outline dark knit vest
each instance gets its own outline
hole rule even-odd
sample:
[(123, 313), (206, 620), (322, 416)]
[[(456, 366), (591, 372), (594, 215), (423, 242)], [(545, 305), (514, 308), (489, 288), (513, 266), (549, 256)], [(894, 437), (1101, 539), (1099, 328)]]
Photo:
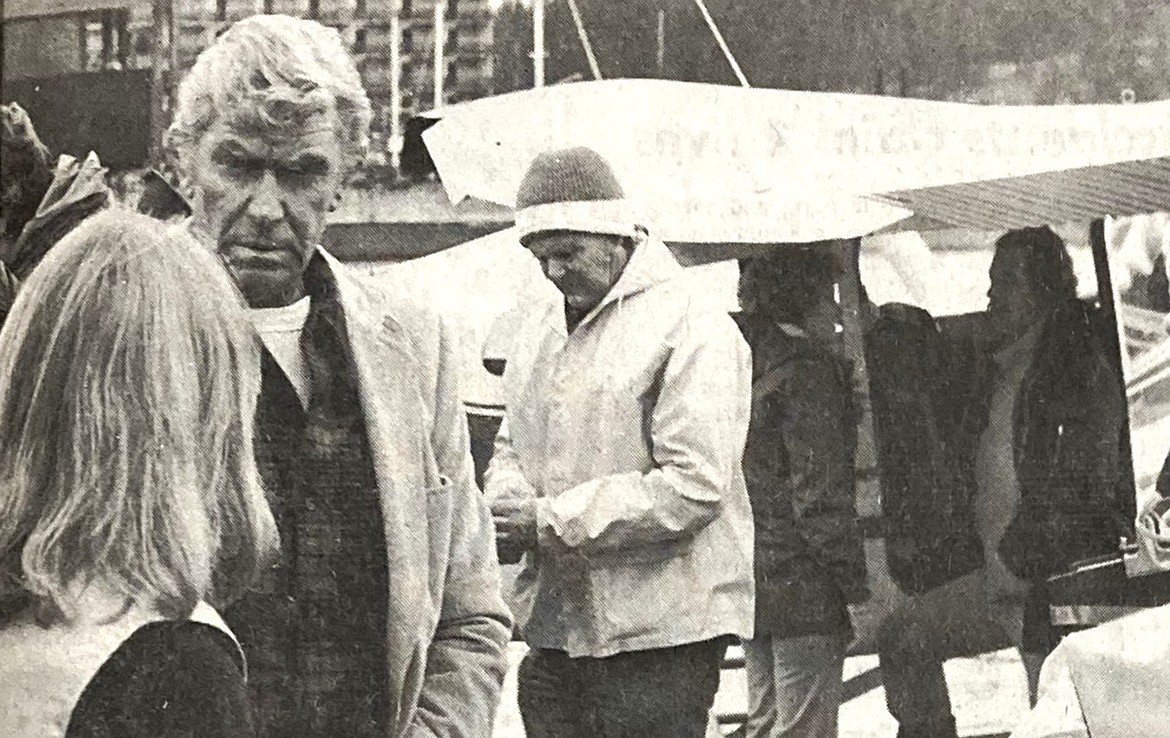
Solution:
[(260, 736), (378, 736), (387, 716), (386, 635), (387, 570), (384, 533), (377, 483), (342, 310), (329, 269), (318, 257), (305, 278), (312, 302), (301, 341), (311, 384), (310, 407), (304, 410), (291, 383), (267, 350), (262, 359), (262, 388), (256, 419), (256, 455), (281, 536), (281, 562), (248, 595), (225, 612), (225, 618), (238, 637), (247, 656), (250, 687)]

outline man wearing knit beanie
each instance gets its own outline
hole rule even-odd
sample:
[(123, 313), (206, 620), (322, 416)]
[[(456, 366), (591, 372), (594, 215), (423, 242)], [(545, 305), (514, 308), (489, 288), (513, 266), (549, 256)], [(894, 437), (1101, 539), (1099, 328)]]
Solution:
[[(580, 147), (560, 151), (546, 152), (535, 159), (522, 181), (517, 195), (516, 222), (521, 241), (541, 262), (547, 276), (565, 296), (566, 311), (572, 325), (597, 305), (617, 280), (631, 255), (638, 229), (633, 207), (606, 161), (597, 152)], [(576, 260), (565, 259), (572, 253)]]
[(516, 222), (522, 243), (540, 260), (544, 273), (563, 295), (563, 308), (531, 316), (516, 337), (505, 375), (507, 411), (486, 480), (501, 551), (523, 550), (524, 564), (511, 602), (530, 650), (519, 670), (519, 701), (527, 736), (698, 737), (704, 734), (728, 637), (750, 638), (753, 615), (752, 518), (740, 465), (750, 416), (750, 353), (730, 317), (693, 296), (680, 278), (683, 268), (638, 218), (608, 162), (591, 149), (578, 148), (542, 153), (532, 163), (518, 190)]

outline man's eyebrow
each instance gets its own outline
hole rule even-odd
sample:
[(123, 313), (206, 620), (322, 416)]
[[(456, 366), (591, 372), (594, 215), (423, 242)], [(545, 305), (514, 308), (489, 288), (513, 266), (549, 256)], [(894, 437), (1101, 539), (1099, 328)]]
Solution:
[(240, 159), (252, 161), (260, 158), (259, 154), (251, 150), (240, 141), (233, 139), (227, 139), (216, 144), (211, 154), (212, 158), (218, 161), (222, 161), (229, 158), (238, 160)]
[(307, 152), (299, 155), (283, 164), (284, 168), (296, 171), (301, 173), (316, 174), (324, 174), (329, 172), (331, 168), (331, 164), (328, 158), (321, 154), (313, 152)]
[(538, 253), (534, 251), (533, 254), (537, 256), (538, 259), (571, 256), (575, 250), (559, 245), (551, 247), (543, 249)]

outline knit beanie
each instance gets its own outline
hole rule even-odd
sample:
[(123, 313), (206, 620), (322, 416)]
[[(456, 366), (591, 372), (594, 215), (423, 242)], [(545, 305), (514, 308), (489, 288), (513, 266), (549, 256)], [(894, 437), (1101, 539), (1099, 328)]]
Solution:
[(638, 223), (634, 210), (608, 162), (597, 152), (586, 146), (542, 152), (533, 160), (521, 182), (516, 199), (515, 223), (521, 240), (535, 233), (560, 230), (634, 237)]

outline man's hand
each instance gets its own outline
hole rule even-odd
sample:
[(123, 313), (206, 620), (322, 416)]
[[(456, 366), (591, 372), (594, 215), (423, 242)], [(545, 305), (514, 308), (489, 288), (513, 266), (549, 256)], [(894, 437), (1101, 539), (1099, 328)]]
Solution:
[(536, 499), (500, 498), (491, 502), (491, 509), (496, 531), (497, 543), (500, 548), (511, 548), (532, 549), (536, 548), (538, 539), (537, 530)]

